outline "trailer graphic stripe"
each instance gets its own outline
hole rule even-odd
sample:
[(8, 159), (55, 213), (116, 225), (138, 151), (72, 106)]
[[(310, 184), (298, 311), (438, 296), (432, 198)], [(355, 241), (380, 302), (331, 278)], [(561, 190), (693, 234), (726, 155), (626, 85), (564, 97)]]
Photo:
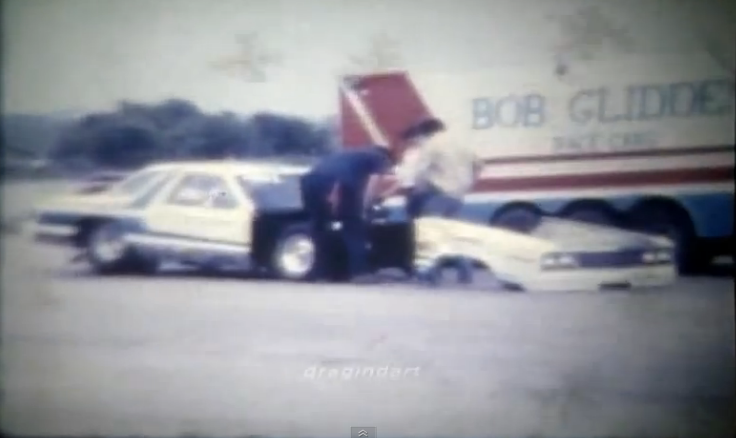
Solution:
[(538, 156), (515, 156), (499, 158), (489, 158), (484, 160), (485, 164), (493, 165), (506, 164), (520, 164), (543, 163), (578, 161), (586, 161), (590, 160), (595, 161), (634, 158), (650, 158), (692, 156), (720, 154), (725, 153), (733, 153), (735, 149), (733, 145), (717, 145), (715, 146), (709, 146), (669, 149), (658, 149), (603, 153), (589, 154), (591, 153), (581, 154), (546, 155)]
[(501, 178), (490, 178), (479, 181), (474, 190), (484, 192), (536, 191), (540, 190), (551, 191), (576, 189), (574, 190), (599, 188), (649, 186), (664, 185), (726, 183), (734, 181), (734, 166), (717, 167), (643, 171), (631, 172), (610, 172), (591, 174), (569, 174), (545, 176)]

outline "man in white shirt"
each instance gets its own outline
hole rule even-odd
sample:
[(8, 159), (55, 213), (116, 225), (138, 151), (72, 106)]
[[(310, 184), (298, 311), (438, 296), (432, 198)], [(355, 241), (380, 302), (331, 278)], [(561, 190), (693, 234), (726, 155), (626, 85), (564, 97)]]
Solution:
[[(462, 207), (464, 196), (470, 191), (477, 180), (482, 169), (482, 162), (472, 150), (452, 140), (446, 131), (443, 123), (436, 119), (427, 119), (408, 129), (403, 136), (406, 146), (402, 164), (396, 171), (397, 183), (387, 191), (397, 191), (403, 188), (407, 190), (407, 215), (412, 219), (423, 216), (431, 216), (454, 217), (458, 215)], [(472, 282), (472, 267), (469, 261), (462, 259), (457, 261), (461, 281), (467, 283)]]
[(424, 184), (422, 176), (426, 164), (425, 160), (427, 156), (423, 152), (422, 147), (427, 138), (422, 136), (407, 140), (400, 165), (396, 169), (395, 173), (396, 179), (396, 184), (393, 188), (394, 191), (403, 190), (406, 195), (406, 208), (408, 216), (412, 219), (418, 217), (421, 212), (420, 197), (417, 196), (422, 185)]

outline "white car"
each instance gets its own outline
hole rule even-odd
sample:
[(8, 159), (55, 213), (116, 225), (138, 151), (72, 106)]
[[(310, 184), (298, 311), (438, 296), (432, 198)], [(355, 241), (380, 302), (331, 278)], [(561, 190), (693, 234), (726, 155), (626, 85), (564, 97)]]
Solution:
[(488, 268), (501, 283), (512, 288), (533, 291), (595, 290), (620, 287), (627, 288), (665, 286), (672, 284), (677, 278), (677, 270), (673, 259), (674, 245), (670, 239), (573, 221), (545, 217), (528, 232), (513, 231), (501, 228), (449, 219), (429, 217), (418, 219), (415, 224), (416, 257), (415, 266), (421, 272), (461, 256), (473, 260)]
[[(36, 206), (34, 217), (34, 235), (38, 241), (63, 244), (83, 250), (94, 270), (100, 273), (127, 271), (155, 271), (162, 262), (169, 261), (206, 267), (246, 266), (252, 264), (254, 227), (260, 226), (256, 218), (261, 211), (273, 212), (274, 218), (282, 211), (285, 218), (301, 205), (298, 177), (309, 167), (255, 162), (220, 161), (214, 162), (177, 162), (151, 165), (107, 186), (56, 197)], [(304, 228), (288, 228), (294, 223), (284, 219), (286, 227), (269, 231), (279, 235), (269, 237), (278, 240), (279, 253), (265, 263), (276, 263), (275, 270), (289, 269), (282, 266), (298, 255), (300, 245), (304, 246)]]
[[(168, 262), (210, 270), (237, 269), (254, 271), (288, 280), (306, 280), (314, 277), (315, 248), (309, 232), (308, 217), (302, 205), (299, 178), (310, 166), (248, 161), (218, 161), (214, 162), (177, 162), (151, 165), (127, 176), (120, 175), (83, 187), (79, 191), (50, 199), (36, 207), (32, 231), (38, 242), (61, 244), (79, 251), (74, 259), (86, 259), (95, 272), (102, 274), (126, 272), (153, 273)], [(373, 227), (375, 268), (396, 267), (411, 270), (412, 256), (411, 234), (406, 224), (393, 224), (377, 221)], [(333, 271), (325, 274), (337, 278), (344, 274), (344, 257), (336, 250), (332, 261)], [(397, 251), (395, 243), (406, 252)]]

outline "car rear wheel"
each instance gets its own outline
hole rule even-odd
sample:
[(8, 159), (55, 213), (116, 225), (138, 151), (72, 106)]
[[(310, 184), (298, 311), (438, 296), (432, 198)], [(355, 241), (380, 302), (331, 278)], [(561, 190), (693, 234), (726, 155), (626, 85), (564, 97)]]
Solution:
[(293, 225), (284, 230), (284, 231), (278, 239), (272, 254), (271, 269), (277, 278), (294, 281), (304, 281), (312, 278), (315, 268), (317, 259), (316, 246), (310, 234), (307, 226), (299, 225)]

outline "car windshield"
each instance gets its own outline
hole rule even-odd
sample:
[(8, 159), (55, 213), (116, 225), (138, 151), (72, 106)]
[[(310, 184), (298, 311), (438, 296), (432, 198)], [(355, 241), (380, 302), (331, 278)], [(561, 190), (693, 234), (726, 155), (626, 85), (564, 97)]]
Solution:
[(125, 195), (134, 195), (143, 190), (156, 180), (162, 175), (162, 172), (157, 170), (144, 170), (133, 174), (116, 184), (111, 188), (113, 193)]
[(250, 196), (258, 207), (264, 209), (288, 209), (301, 208), (302, 204), (301, 199), (301, 192), (299, 180), (300, 175), (296, 174), (285, 174), (269, 173), (271, 174), (253, 175), (242, 175), (238, 177), (238, 182), (247, 195)]

